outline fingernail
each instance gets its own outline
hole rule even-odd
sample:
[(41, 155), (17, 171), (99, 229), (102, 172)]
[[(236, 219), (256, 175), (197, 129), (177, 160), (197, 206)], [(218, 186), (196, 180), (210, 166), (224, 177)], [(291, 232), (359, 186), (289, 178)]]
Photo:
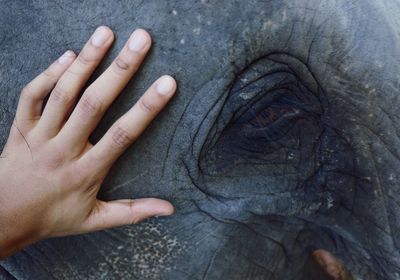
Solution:
[(166, 75), (162, 77), (161, 77), (157, 83), (156, 88), (156, 90), (159, 94), (164, 95), (170, 95), (174, 92), (175, 88), (175, 80), (170, 76)]
[(74, 58), (74, 53), (71, 51), (70, 50), (66, 51), (61, 57), (59, 57), (58, 61), (60, 64), (64, 64), (69, 61), (73, 56)]
[(153, 217), (157, 218), (162, 217), (169, 216), (173, 215), (173, 213), (169, 213), (161, 212), (163, 213), (159, 213)]
[(91, 40), (92, 45), (93, 45), (96, 47), (101, 47), (107, 40), (110, 37), (110, 33), (106, 27), (100, 26), (102, 27), (97, 28)]
[(162, 213), (160, 214), (159, 214), (153, 217), (157, 218), (160, 218), (168, 216), (171, 216), (171, 214)]
[(147, 35), (145, 32), (145, 31), (138, 29), (133, 32), (129, 40), (129, 49), (133, 51), (140, 51), (145, 48), (149, 40)]

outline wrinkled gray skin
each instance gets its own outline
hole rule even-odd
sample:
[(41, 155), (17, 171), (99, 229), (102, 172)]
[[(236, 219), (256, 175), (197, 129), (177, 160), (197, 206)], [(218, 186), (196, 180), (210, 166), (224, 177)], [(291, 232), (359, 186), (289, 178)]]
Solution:
[(0, 1), (0, 125), (1, 145), (5, 143), (21, 88), (69, 47), (78, 52), (98, 24), (108, 25), (115, 31), (117, 39), (113, 49), (95, 76), (109, 64), (134, 28), (144, 27), (153, 35), (153, 49), (140, 72), (112, 107), (93, 136), (96, 142), (110, 125), (135, 102), (153, 80), (165, 72), (174, 75), (179, 83), (179, 91), (175, 99), (143, 136), (118, 162), (104, 184), (99, 197), (105, 199), (156, 196), (168, 199), (176, 206), (177, 213), (171, 218), (157, 218), (141, 224), (85, 235), (48, 240), (35, 245), (1, 263), (0, 278), (11, 279), (311, 279), (306, 273), (310, 253), (317, 248), (323, 248), (337, 255), (355, 275), (364, 279), (400, 279), (400, 205), (399, 200), (400, 119), (398, 114), (400, 79), (400, 4), (396, 1), (273, 0), (267, 1), (127, 1), (70, 1), (66, 4), (55, 1)]

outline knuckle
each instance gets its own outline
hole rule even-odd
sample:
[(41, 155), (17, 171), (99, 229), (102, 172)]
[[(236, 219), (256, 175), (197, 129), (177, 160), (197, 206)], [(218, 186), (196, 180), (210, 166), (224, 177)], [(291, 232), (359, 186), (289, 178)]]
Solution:
[(24, 100), (29, 100), (34, 99), (34, 94), (33, 92), (30, 84), (26, 85), (21, 91), (21, 93), (20, 98)]
[(86, 71), (81, 69), (77, 70), (78, 67), (75, 65), (74, 65), (67, 69), (65, 73), (72, 77), (85, 77), (90, 75), (91, 74), (90, 71)]
[(47, 68), (44, 72), (43, 70), (43, 74), (45, 77), (50, 79), (53, 80), (55, 76), (53, 72), (50, 68)]
[(45, 164), (45, 165), (48, 169), (53, 170), (58, 168), (63, 165), (66, 159), (66, 158), (63, 152), (60, 151), (56, 151), (46, 159)]
[(47, 70), (43, 71), (43, 75), (49, 78), (52, 78), (53, 76), (50, 70), (49, 69), (45, 69)]
[(151, 101), (147, 98), (142, 97), (142, 98), (139, 99), (139, 105), (140, 107), (144, 112), (152, 114), (156, 112), (157, 110), (157, 108), (154, 103), (150, 102)]
[(85, 65), (89, 65), (96, 61), (96, 59), (92, 58), (89, 57), (85, 51), (82, 51), (78, 56), (78, 60), (81, 64), (87, 66)]
[(113, 144), (117, 147), (124, 147), (128, 145), (133, 141), (133, 137), (129, 134), (129, 132), (120, 126), (118, 125), (116, 125), (112, 133), (112, 140)]
[(60, 104), (65, 105), (69, 104), (71, 101), (71, 95), (66, 91), (61, 88), (62, 87), (56, 86), (53, 90), (50, 96), (53, 102)]
[(140, 220), (137, 214), (136, 208), (136, 204), (135, 200), (131, 199), (129, 202), (129, 209), (130, 217), (131, 217), (129, 221), (131, 225), (132, 224), (136, 224), (140, 222)]
[(81, 98), (80, 102), (80, 106), (79, 106), (81, 110), (84, 114), (95, 115), (101, 114), (101, 113), (103, 110), (103, 106), (101, 101), (93, 96), (93, 95), (88, 94), (84, 94)]
[(118, 73), (123, 73), (127, 71), (130, 67), (129, 63), (125, 61), (122, 57), (120, 57), (120, 56), (116, 58), (114, 64), (114, 68), (117, 74)]
[(84, 165), (79, 162), (75, 162), (71, 167), (71, 174), (70, 181), (73, 177), (75, 179), (77, 183), (74, 185), (78, 185), (82, 186), (83, 185), (92, 187), (98, 183), (98, 179), (97, 175), (94, 171), (93, 167), (88, 165)]
[(59, 78), (54, 72), (51, 68), (47, 68), (42, 74), (43, 74), (44, 78), (45, 79), (47, 83), (51, 84), (51, 88), (55, 86), (56, 83)]

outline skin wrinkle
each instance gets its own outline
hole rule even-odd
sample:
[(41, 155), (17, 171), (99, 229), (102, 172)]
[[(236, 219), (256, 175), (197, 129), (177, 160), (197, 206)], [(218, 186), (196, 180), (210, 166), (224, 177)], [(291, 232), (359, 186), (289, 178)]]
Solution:
[(128, 187), (131, 185), (135, 185), (133, 184), (141, 177), (147, 174), (152, 170), (156, 170), (161, 166), (159, 166), (154, 167), (154, 168), (146, 170), (141, 173), (136, 175), (130, 179), (127, 180), (117, 185), (111, 186), (113, 187), (109, 189), (105, 192), (108, 193), (118, 192), (121, 188)]
[(5, 279), (16, 280), (18, 279), (10, 272), (5, 269), (0, 265), (0, 276), (4, 277), (8, 277)]
[[(219, 138), (216, 139), (218, 140), (214, 140), (215, 142), (218, 141)], [(253, 80), (253, 81), (257, 81), (260, 79), (255, 79), (257, 80)], [(289, 68), (291, 67), (287, 64), (287, 65)], [(262, 79), (264, 76), (261, 76)], [(246, 68), (245, 68), (246, 70), (248, 69)], [(266, 57), (268, 57), (267, 55)], [(256, 59), (256, 61), (257, 61), (257, 60)]]
[(207, 279), (207, 276), (209, 273), (213, 264), (214, 264), (215, 259), (220, 250), (220, 248), (216, 249), (218, 250), (215, 250), (211, 258), (210, 259), (209, 263), (208, 263), (205, 271), (203, 275), (202, 279)]
[[(388, 227), (389, 233), (385, 227), (385, 229), (381, 228), (381, 226), (376, 224), (375, 221), (373, 221), (375, 225), (390, 237), (392, 233), (391, 225), (389, 215), (388, 215), (386, 207), (384, 207), (384, 209), (387, 219), (387, 221), (389, 228)], [(384, 192), (382, 190), (382, 186), (380, 182), (379, 175), (376, 177), (378, 182), (377, 181), (378, 186), (381, 191), (382, 196), (385, 202), (385, 204), (383, 205), (388, 205), (386, 196)], [(377, 174), (379, 174), (379, 172), (377, 172), (377, 169), (375, 161), (372, 161), (374, 164), (375, 169)], [(387, 253), (391, 254), (391, 252), (385, 252), (381, 255), (389, 254)], [(380, 247), (379, 246), (379, 250), (381, 250), (384, 248)], [(394, 255), (393, 256), (394, 258)]]
[[(276, 270), (275, 270), (272, 268), (268, 268), (268, 267), (256, 262), (255, 260), (250, 259), (250, 257), (246, 254), (242, 253), (242, 251), (240, 251), (239, 254), (244, 257), (244, 259), (248, 261), (249, 263), (253, 264), (257, 267), (261, 268), (264, 271), (266, 271), (274, 275)], [(244, 248), (243, 243), (239, 238), (242, 236), (240, 236), (228, 235), (227, 237), (231, 239), (235, 239), (235, 238), (239, 239), (239, 242), (240, 246)], [(251, 279), (253, 278), (248, 278)], [(249, 253), (251, 253), (250, 251)]]
[[(192, 149), (191, 151), (193, 156), (195, 156), (194, 149), (194, 142), (197, 137), (198, 133), (199, 133), (202, 126), (205, 122), (207, 120), (207, 116), (211, 113), (211, 111), (215, 109), (216, 105), (216, 104), (220, 103), (219, 106), (219, 112), (215, 117), (214, 115), (214, 120), (218, 119), (219, 115), (221, 113), (225, 103), (227, 100), (228, 94), (226, 94), (224, 95), (219, 97), (210, 107), (205, 116), (199, 124), (197, 129), (196, 129), (194, 134), (193, 137), (193, 141), (191, 145)], [(231, 86), (232, 85), (228, 85), (227, 88), (230, 88)], [(200, 155), (201, 153), (201, 149), (199, 153)], [(222, 105), (221, 103), (220, 99), (221, 101), (222, 99)]]
[(28, 142), (25, 136), (21, 131), (18, 126), (17, 120), (16, 118), (14, 123), (13, 121), (13, 125), (17, 130), (20, 135), (23, 139), (25, 143), (29, 150), (31, 157), (32, 161), (33, 161), (33, 157), (32, 150), (29, 143)]
[[(21, 61), (10, 46), (24, 46), (24, 34), (29, 30), (34, 33), (29, 39), (39, 49), (51, 50), (54, 55), (64, 46), (76, 49), (82, 43), (82, 39), (100, 19), (107, 21), (121, 33), (134, 26), (150, 27), (155, 36), (156, 45), (150, 60), (157, 64), (142, 69), (145, 73), (137, 77), (138, 85), (128, 87), (124, 96), (105, 118), (95, 136), (101, 135), (105, 127), (135, 99), (151, 78), (147, 74), (176, 70), (176, 78), (181, 81), (180, 96), (167, 114), (159, 119), (160, 125), (154, 126), (144, 141), (138, 143), (116, 168), (117, 172), (106, 182), (111, 191), (114, 185), (127, 184), (118, 188), (122, 194), (130, 194), (138, 190), (143, 193), (155, 191), (173, 199), (183, 213), (167, 222), (168, 226), (179, 239), (196, 240), (201, 232), (206, 233), (217, 227), (213, 224), (201, 223), (201, 219), (196, 220), (196, 229), (192, 229), (191, 219), (185, 214), (190, 212), (191, 200), (220, 220), (230, 218), (219, 205), (240, 209), (235, 204), (226, 202), (226, 197), (241, 197), (257, 182), (250, 176), (239, 182), (240, 174), (229, 174), (230, 170), (220, 176), (221, 182), (211, 186), (209, 192), (201, 193), (203, 182), (197, 178), (203, 175), (196, 166), (199, 146), (212, 147), (204, 141), (205, 135), (216, 140), (222, 126), (213, 131), (208, 128), (216, 119), (205, 118), (204, 111), (210, 109), (216, 96), (226, 94), (226, 89), (217, 83), (229, 84), (233, 78), (218, 73), (227, 72), (238, 73), (255, 58), (272, 51), (283, 51), (307, 61), (328, 95), (322, 108), (330, 117), (322, 122), (323, 132), (338, 138), (341, 153), (363, 152), (357, 141), (368, 138), (369, 133), (363, 133), (356, 139), (349, 139), (347, 134), (356, 132), (351, 121), (336, 131), (329, 131), (335, 123), (347, 121), (350, 115), (368, 113), (375, 107), (364, 107), (366, 102), (354, 102), (363, 99), (365, 90), (354, 85), (353, 81), (363, 82), (372, 80), (393, 82), (397, 67), (393, 66), (397, 41), (393, 39), (392, 50), (386, 50), (391, 61), (378, 54), (384, 40), (378, 36), (379, 31), (385, 37), (393, 37), (385, 24), (376, 21), (374, 14), (394, 21), (396, 9), (390, 9), (383, 14), (378, 11), (390, 3), (380, 2), (312, 1), (305, 5), (303, 1), (254, 1), (232, 4), (210, 0), (205, 4), (200, 3), (170, 2), (162, 4), (151, 1), (141, 2), (125, 0), (111, 5), (103, 1), (84, 4), (72, 3), (65, 7), (58, 3), (44, 7), (43, 3), (35, 3), (35, 17), (27, 15), (31, 4), (22, 4), (20, 12), (29, 16), (26, 24), (37, 28), (32, 30), (15, 20), (11, 23), (19, 28), (6, 28), (16, 35), (7, 39), (1, 59), (2, 69), (8, 69), (10, 65), (25, 65), (23, 70), (27, 79), (49, 54), (37, 54), (34, 63)], [(31, 265), (23, 270), (23, 259), (19, 256), (5, 263), (6, 270), (22, 272), (17, 276), (33, 275), (40, 280), (51, 274), (66, 278), (78, 270), (84, 279), (88, 275), (99, 278), (114, 277), (141, 278), (146, 269), (134, 270), (134, 265), (115, 260), (113, 269), (104, 263), (104, 270), (88, 272), (92, 265), (101, 264), (99, 249), (105, 254), (134, 254), (135, 250), (130, 247), (118, 250), (110, 245), (126, 239), (128, 229), (123, 229), (109, 242), (110, 247), (104, 246), (105, 234), (96, 239), (91, 234), (84, 243), (80, 238), (46, 242), (63, 253), (52, 259), (54, 264), (48, 273), (41, 271), (38, 261), (32, 260)], [(364, 177), (370, 174), (367, 167), (354, 171), (355, 158), (347, 157), (352, 162), (347, 165), (336, 164), (334, 160), (344, 158), (330, 154), (324, 175), (328, 180), (320, 180), (324, 186), (347, 198), (342, 201), (335, 201), (340, 209), (349, 208), (353, 212), (345, 211), (361, 221), (366, 219), (358, 207), (363, 201), (370, 205), (364, 195), (369, 193), (366, 183), (375, 184)], [(368, 259), (362, 250), (367, 250), (353, 226), (343, 236), (333, 237), (325, 243), (326, 249), (333, 249), (362, 278), (383, 279), (395, 279), (393, 267), (397, 265), (385, 264), (376, 275), (370, 270), (386, 259), (377, 255), (385, 253), (377, 251), (376, 259)], [(289, 161), (283, 148), (283, 168), (265, 184), (266, 195), (273, 193), (284, 184), (290, 187), (292, 181), (301, 186), (301, 180), (317, 168), (318, 157), (307, 157), (308, 151), (321, 152), (327, 148), (319, 145), (320, 138), (309, 146), (307, 137), (300, 142), (295, 158), (309, 161), (296, 169), (290, 167), (303, 161)], [(174, 264), (178, 266), (174, 271), (162, 271), (164, 279), (202, 279), (196, 271), (204, 272), (216, 246), (210, 246), (212, 238), (218, 239), (225, 234), (216, 231), (199, 245), (190, 244), (193, 248)], [(372, 128), (378, 134), (370, 139), (379, 143), (375, 150), (357, 160), (359, 165), (383, 150), (381, 157), (389, 163), (376, 163), (378, 172), (387, 164), (395, 164), (395, 159), (387, 154), (396, 151), (396, 142), (382, 136), (374, 123), (366, 118), (359, 122)], [(230, 279), (263, 276), (255, 267), (253, 271), (227, 270), (232, 265), (246, 263), (245, 256), (236, 256), (236, 262), (228, 265), (221, 256), (217, 256), (208, 276), (224, 275)], [(287, 278), (298, 279), (293, 273), (299, 270), (298, 264), (304, 261), (304, 249), (315, 236), (311, 234), (293, 245), (292, 268)], [(1, 85), (1, 106), (13, 108), (15, 90)], [(74, 253), (66, 249), (69, 240), (76, 240), (75, 246), (91, 253), (74, 258)], [(243, 174), (260, 173), (262, 166), (252, 161), (247, 170), (245, 164), (239, 167)], [(348, 185), (355, 180), (354, 193), (347, 193), (344, 187), (335, 187), (335, 178)], [(63, 260), (71, 266), (70, 272), (54, 274), (55, 266), (63, 268)], [(228, 253), (238, 249), (238, 245), (232, 240), (222, 252)], [(387, 90), (378, 90), (388, 96), (396, 96), (396, 87), (387, 86)], [(244, 247), (254, 248), (253, 233), (240, 233), (250, 240)], [(374, 60), (380, 60), (386, 65), (379, 71), (372, 71)], [(293, 229), (301, 226), (286, 217), (280, 225), (294, 224)], [(364, 231), (371, 231), (370, 242), (375, 236), (370, 223), (366, 222)], [(348, 86), (340, 85), (335, 75), (347, 78)], [(270, 20), (275, 26), (262, 29), (263, 20)], [(154, 174), (150, 167), (162, 164), (162, 171)], [(4, 74), (3, 82), (12, 80), (12, 71)], [(267, 258), (262, 265), (275, 271)], [(42, 251), (47, 257), (52, 256), (50, 247)], [(381, 184), (391, 191), (395, 188), (381, 180)], [(333, 222), (327, 219), (319, 221), (318, 226)], [(108, 198), (119, 195), (119, 192), (105, 193)], [(214, 193), (220, 193), (219, 202), (214, 203)], [(137, 229), (138, 234), (145, 236), (147, 229)], [(317, 210), (316, 213), (325, 217), (330, 213)], [(42, 18), (40, 27), (34, 20), (36, 16)], [(61, 26), (67, 25), (72, 29), (53, 27), (49, 24)], [(283, 21), (282, 11), (287, 11), (287, 21)], [(271, 232), (261, 228), (261, 232), (273, 237)], [(132, 174), (143, 174), (132, 182)], [(311, 195), (318, 187), (309, 185)], [(25, 47), (19, 47), (21, 53), (29, 53)], [(376, 29), (369, 26), (367, 20), (375, 23)], [(393, 129), (383, 125), (382, 132)], [(66, 12), (57, 12), (59, 4)], [(158, 262), (148, 263), (153, 267), (158, 267)], [(1, 123), (12, 123), (8, 120), (1, 118)], [(367, 51), (370, 45), (378, 51)], [(345, 149), (346, 138), (351, 147)], [(337, 219), (342, 220), (345, 215), (338, 214)], [(1, 137), (6, 129), (0, 126)], [(351, 45), (357, 45), (360, 49), (351, 49)], [(264, 216), (265, 224), (272, 222)], [(340, 64), (339, 72), (332, 71)], [(198, 35), (192, 31), (200, 27)], [(200, 121), (204, 129), (197, 129)], [(349, 218), (349, 224), (358, 222)], [(350, 93), (357, 94), (353, 101)], [(237, 212), (243, 217), (248, 213)], [(90, 9), (95, 3), (98, 9)], [(304, 173), (292, 177), (295, 172)], [(348, 53), (345, 58), (341, 49)], [(191, 149), (195, 160), (189, 155)], [(345, 71), (347, 65), (354, 66)], [(364, 76), (367, 71), (374, 74)], [(199, 261), (188, 261), (194, 257)], [(384, 149), (388, 144), (391, 151)], [(222, 181), (223, 176), (231, 179)], [(294, 79), (301, 80), (301, 74)], [(385, 179), (385, 172), (379, 176)], [(140, 160), (137, 164), (132, 157)], [(355, 44), (362, 39), (363, 44)], [(277, 270), (275, 277), (281, 276)], [(338, 89), (336, 96), (333, 87)], [(388, 27), (396, 29), (394, 24)], [(307, 94), (306, 88), (301, 94)], [(343, 101), (339, 102), (339, 93)], [(272, 165), (265, 169), (272, 170)]]
[[(173, 135), (175, 135), (177, 130), (179, 127), (179, 125), (183, 119), (192, 102), (196, 97), (196, 93), (195, 95), (191, 96), (191, 98), (187, 104), (186, 104), (184, 109), (179, 118), (173, 130)], [(172, 146), (173, 142), (173, 137), (171, 137), (168, 143), (168, 145), (166, 151), (166, 156), (164, 160), (164, 162), (167, 162), (167, 159), (170, 154), (170, 150)], [(164, 177), (165, 174), (165, 164), (163, 164), (162, 173)], [(202, 88), (206, 85), (208, 85), (208, 81), (199, 87)], [(193, 138), (192, 136), (191, 141), (193, 141), (194, 137)]]

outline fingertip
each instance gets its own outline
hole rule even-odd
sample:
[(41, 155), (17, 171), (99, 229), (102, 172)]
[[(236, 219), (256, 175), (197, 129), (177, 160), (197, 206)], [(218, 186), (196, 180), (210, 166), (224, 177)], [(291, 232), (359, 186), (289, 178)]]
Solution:
[(156, 82), (156, 91), (161, 95), (167, 96), (171, 96), (175, 94), (177, 86), (175, 79), (172, 76), (168, 75), (162, 75)]
[(73, 61), (74, 58), (75, 60), (76, 54), (71, 50), (67, 50), (64, 54), (59, 57), (57, 61), (58, 61), (59, 64), (64, 65), (69, 63)]
[(169, 216), (174, 214), (175, 213), (175, 209), (173, 205), (169, 202), (164, 200), (163, 201), (165, 205), (164, 206), (164, 211), (158, 216)]
[(147, 218), (159, 216), (168, 216), (173, 214), (174, 213), (174, 209), (173, 205), (169, 202), (168, 201), (156, 198), (144, 198), (142, 199), (135, 199), (133, 202), (133, 212), (134, 214), (139, 216), (140, 221)]
[(98, 30), (102, 29), (106, 32), (110, 34), (108, 35), (114, 37), (114, 33), (111, 28), (105, 25), (103, 25), (99, 26), (96, 30)]
[(150, 44), (152, 44), (152, 38), (148, 31), (142, 28), (137, 28), (134, 32), (142, 33), (140, 34), (143, 35)]
[(152, 210), (154, 214), (154, 216), (166, 216), (171, 215), (174, 213), (174, 209), (173, 205), (169, 202), (165, 200), (156, 198), (150, 198), (146, 201), (148, 202), (148, 206), (151, 207)]
[(140, 53), (144, 54), (145, 53), (150, 49), (152, 42), (151, 37), (147, 31), (143, 29), (140, 28), (133, 31), (128, 41), (128, 49), (131, 51)]
[(109, 46), (114, 39), (114, 35), (113, 31), (107, 26), (104, 25), (97, 27), (91, 38), (90, 41), (93, 46), (99, 48), (106, 46)]

